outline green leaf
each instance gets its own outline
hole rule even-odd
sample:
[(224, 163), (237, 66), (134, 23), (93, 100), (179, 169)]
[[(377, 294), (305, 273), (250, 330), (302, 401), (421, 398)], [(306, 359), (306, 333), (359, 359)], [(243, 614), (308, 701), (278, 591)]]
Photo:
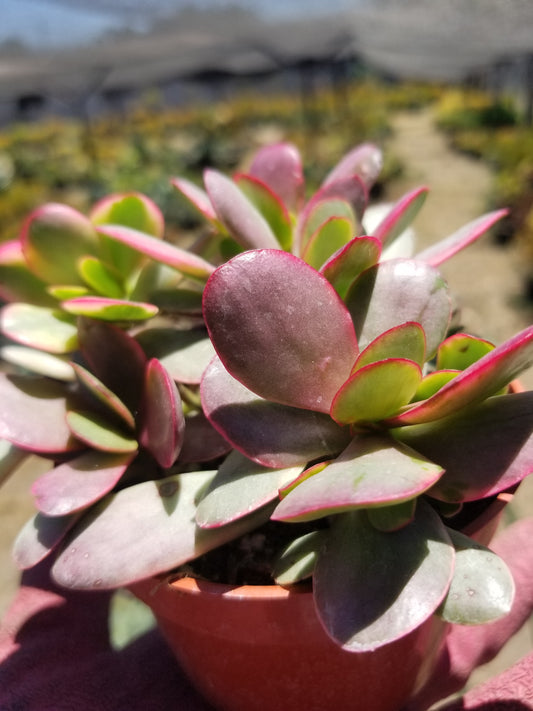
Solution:
[(274, 565), (273, 572), (273, 577), (278, 585), (291, 585), (310, 577), (313, 573), (319, 551), (325, 541), (328, 534), (327, 530), (320, 530), (312, 532), (300, 537), (293, 541), (281, 552)]
[(407, 359), (416, 363), (422, 368), (425, 360), (425, 336), (422, 326), (415, 322), (409, 322), (399, 325), (381, 334), (370, 343), (359, 355), (354, 365), (352, 373), (364, 366), (387, 359), (396, 358)]
[(115, 274), (110, 270), (98, 259), (94, 257), (84, 257), (78, 261), (78, 270), (80, 275), (86, 284), (98, 294), (113, 298), (120, 298), (124, 296), (124, 291)]
[(451, 380), (457, 376), (460, 371), (456, 370), (439, 370), (425, 376), (420, 383), (412, 399), (413, 402), (415, 402), (427, 399), (432, 396)]
[(66, 417), (68, 425), (73, 435), (83, 442), (96, 449), (107, 452), (125, 453), (136, 451), (138, 447), (137, 441), (132, 437), (112, 425), (102, 417), (87, 411), (69, 411)]
[(158, 312), (158, 308), (152, 304), (91, 296), (72, 299), (63, 302), (62, 306), (67, 312), (80, 316), (88, 316), (95, 319), (118, 322), (125, 321), (141, 321), (149, 319), (155, 316)]
[(292, 243), (292, 224), (290, 216), (285, 206), (280, 199), (264, 182), (250, 175), (240, 174), (233, 176), (234, 181), (246, 196), (255, 206), (266, 220), (281, 246), (285, 251), (290, 251)]
[(23, 303), (16, 303), (5, 306), (0, 313), (0, 328), (5, 335), (18, 343), (56, 354), (62, 354), (74, 351), (78, 347), (77, 331), (75, 319), (59, 311)]
[(368, 509), (368, 517), (371, 524), (378, 530), (386, 532), (390, 532), (398, 530), (402, 528), (413, 520), (415, 514), (417, 501), (416, 499), (412, 499), (392, 506), (377, 507)]
[(354, 237), (353, 225), (349, 220), (344, 217), (338, 217), (334, 216), (327, 219), (315, 232), (310, 238), (302, 254), (302, 258), (309, 264), (318, 270), (322, 267), (333, 254), (348, 244)]
[(477, 361), (482, 357), (494, 349), (495, 345), (488, 341), (465, 334), (461, 333), (449, 337), (440, 345), (437, 354), (437, 361), (436, 366), (437, 370), (455, 370), (460, 371), (465, 369)]
[(0, 358), (6, 362), (28, 371), (34, 374), (43, 375), (47, 377), (68, 382), (75, 380), (75, 376), (73, 368), (66, 358), (28, 347), (8, 344), (0, 347)]

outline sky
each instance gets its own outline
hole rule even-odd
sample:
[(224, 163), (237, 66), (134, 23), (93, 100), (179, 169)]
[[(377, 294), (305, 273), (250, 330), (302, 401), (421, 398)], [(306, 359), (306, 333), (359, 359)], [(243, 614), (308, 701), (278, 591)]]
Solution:
[[(66, 0), (2, 0), (2, 6), (0, 28), (0, 43), (10, 39), (15, 39), (32, 48), (43, 48), (73, 46), (90, 42), (105, 32), (123, 27), (127, 20), (135, 30), (146, 28), (147, 8), (150, 16), (152, 9), (163, 11), (177, 10), (187, 5), (202, 8), (211, 6), (220, 7), (229, 4), (229, 0), (123, 0), (119, 2), (111, 0), (88, 0), (84, 3), (79, 0)], [(296, 14), (300, 11), (308, 12), (320, 12), (324, 7), (323, 0), (237, 0), (233, 3), (256, 11), (261, 14), (279, 16), (286, 14)], [(330, 0), (327, 6), (329, 11), (333, 8), (341, 9), (353, 4), (354, 0)], [(121, 6), (134, 7), (134, 12), (121, 13), (115, 9)], [(97, 10), (106, 6), (110, 11)]]

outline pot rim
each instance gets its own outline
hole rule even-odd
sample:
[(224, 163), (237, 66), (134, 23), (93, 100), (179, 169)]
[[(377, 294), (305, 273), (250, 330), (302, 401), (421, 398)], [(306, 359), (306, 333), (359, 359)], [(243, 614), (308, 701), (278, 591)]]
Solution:
[(189, 576), (175, 576), (169, 575), (163, 582), (177, 592), (192, 595), (222, 596), (230, 598), (286, 599), (295, 595), (310, 594), (312, 589), (310, 584), (303, 584), (284, 587), (274, 583), (267, 585), (235, 585), (215, 582)]

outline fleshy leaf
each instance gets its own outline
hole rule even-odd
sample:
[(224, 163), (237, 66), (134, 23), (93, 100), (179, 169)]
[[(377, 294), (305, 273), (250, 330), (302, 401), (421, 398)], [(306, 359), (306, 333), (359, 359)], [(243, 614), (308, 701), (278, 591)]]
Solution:
[(276, 561), (273, 570), (273, 576), (277, 584), (282, 586), (295, 584), (309, 577), (313, 574), (319, 551), (325, 541), (328, 534), (326, 530), (317, 530), (304, 535), (291, 542), (281, 553)]
[(209, 197), (218, 217), (237, 242), (247, 249), (266, 248), (280, 248), (280, 245), (268, 223), (262, 215), (233, 181), (218, 171), (210, 169), (204, 172), (204, 181)]
[(346, 650), (354, 652), (372, 651), (409, 633), (430, 617), (443, 600), (451, 581), (454, 559), (454, 551), (445, 529), (436, 513), (430, 507), (419, 505), (414, 522), (392, 534), (376, 530), (368, 521), (365, 512), (355, 512), (338, 517), (319, 555), (314, 574), (314, 594), (318, 615), (330, 636)]
[(19, 533), (14, 543), (12, 553), (16, 565), (23, 570), (31, 568), (49, 555), (64, 538), (80, 516), (79, 513), (59, 517), (51, 517), (38, 513), (27, 522)]
[(186, 417), (186, 423), (184, 441), (179, 456), (179, 462), (184, 464), (191, 463), (208, 462), (219, 458), (227, 454), (231, 449), (231, 444), (215, 429), (202, 412), (198, 412)]
[(302, 256), (305, 261), (316, 269), (320, 269), (333, 254), (348, 244), (353, 237), (353, 225), (348, 219), (341, 217), (331, 217), (316, 230), (309, 240)]
[(405, 230), (412, 222), (418, 213), (424, 203), (428, 193), (428, 189), (424, 187), (420, 187), (403, 196), (392, 208), (381, 222), (373, 231), (373, 236), (380, 240), (384, 246), (392, 242), (405, 231)]
[(130, 435), (114, 426), (109, 422), (100, 416), (92, 412), (86, 411), (76, 411), (72, 410), (67, 413), (66, 418), (67, 423), (73, 435), (86, 444), (96, 449), (104, 452), (117, 453), (127, 453), (136, 451), (138, 447), (136, 439)]
[(351, 237), (356, 236), (359, 232), (355, 215), (351, 206), (347, 201), (336, 197), (325, 198), (318, 201), (313, 201), (309, 210), (301, 213), (296, 230), (296, 242), (295, 251), (301, 256), (305, 254), (310, 241), (317, 231), (331, 218), (342, 219), (346, 220), (351, 226)]
[(447, 596), (438, 611), (440, 616), (446, 621), (457, 624), (483, 624), (495, 621), (510, 612), (514, 596), (515, 587), (512, 576), (504, 561), (487, 548), (473, 541), (459, 532), (449, 529), (447, 530), (456, 550), (454, 575)]
[(423, 378), (418, 387), (411, 401), (415, 402), (427, 399), (433, 395), (451, 380), (457, 376), (462, 371), (454, 370), (438, 370), (430, 373)]
[[(89, 294), (89, 290), (86, 286), (78, 285), (70, 285), (62, 284), (60, 285), (54, 285), (47, 287), (46, 291), (58, 301), (64, 301), (69, 299), (81, 297)], [(53, 304), (57, 307), (57, 303)]]
[(341, 387), (335, 397), (331, 407), (331, 417), (340, 424), (345, 424), (365, 421), (370, 422), (382, 420), (397, 412), (411, 400), (422, 378), (421, 369), (417, 364), (410, 360), (395, 358), (374, 362), (357, 369)]
[(381, 150), (375, 145), (370, 143), (364, 143), (355, 147), (348, 152), (330, 172), (322, 185), (327, 185), (337, 180), (356, 174), (363, 180), (368, 189), (373, 185), (380, 173), (383, 165), (383, 158)]
[(278, 499), (278, 490), (289, 482), (297, 478), (301, 471), (301, 467), (278, 469), (267, 468), (253, 462), (234, 450), (223, 462), (198, 507), (196, 521), (203, 528), (210, 528), (223, 525), (242, 517)]
[(107, 196), (94, 205), (89, 216), (92, 223), (96, 225), (109, 224), (117, 224), (132, 228), (161, 239), (164, 232), (164, 218), (159, 208), (149, 197), (139, 193), (120, 193)]
[(367, 512), (369, 520), (373, 527), (380, 531), (387, 532), (391, 532), (399, 530), (408, 524), (413, 520), (416, 511), (417, 499), (412, 499), (401, 503), (382, 507), (369, 508)]
[(0, 439), (0, 487), (23, 461), (29, 456), (28, 453), (14, 446), (8, 441), (4, 439)]
[(437, 267), (483, 235), (498, 221), (508, 214), (508, 210), (504, 209), (488, 213), (470, 222), (448, 237), (417, 254), (416, 258), (425, 262), (433, 266)]
[(457, 333), (446, 339), (439, 347), (437, 353), (436, 370), (464, 370), (485, 355), (494, 349), (494, 344), (482, 339), (462, 333)]
[(422, 327), (426, 336), (426, 358), (430, 358), (435, 352), (446, 333), (451, 314), (451, 308), (447, 285), (437, 270), (423, 263), (408, 259), (394, 259), (380, 264), (367, 270), (355, 282), (347, 294), (346, 303), (352, 315), (360, 347), (365, 347), (382, 333), (406, 322), (418, 322)]
[(148, 358), (158, 358), (170, 375), (178, 382), (190, 384), (199, 384), (203, 373), (215, 353), (213, 346), (204, 329), (180, 330), (176, 328), (149, 328), (135, 336)]
[(7, 363), (10, 363), (31, 373), (40, 375), (67, 382), (75, 380), (75, 376), (74, 371), (67, 359), (62, 357), (24, 346), (7, 344), (0, 347), (0, 358)]
[(203, 531), (195, 523), (196, 504), (201, 493), (210, 484), (214, 471), (199, 471), (189, 473), (174, 475), (161, 480), (144, 482), (110, 495), (91, 508), (71, 533), (53, 567), (52, 574), (57, 582), (69, 588), (88, 589), (106, 589), (124, 586), (147, 577), (170, 570), (257, 527), (268, 520), (269, 510), (262, 510), (226, 526)]
[(98, 256), (99, 241), (94, 228), (90, 221), (78, 211), (65, 205), (54, 203), (49, 203), (32, 212), (23, 226), (21, 234), (22, 249), (32, 272), (49, 284), (75, 283), (81, 283), (76, 268), (77, 259), (87, 255)]
[(139, 441), (154, 457), (161, 467), (168, 468), (175, 462), (182, 445), (184, 436), (185, 422), (180, 395), (174, 382), (160, 362), (154, 358), (149, 361), (145, 372), (144, 393), (141, 410)]
[(326, 414), (281, 405), (263, 400), (229, 375), (218, 358), (214, 358), (203, 377), (201, 387), (203, 409), (214, 427), (235, 447), (251, 459), (268, 467), (287, 467), (304, 464), (318, 457), (339, 453), (348, 444), (350, 437), (347, 428), (341, 428)]
[(525, 370), (533, 364), (533, 325), (523, 330), (501, 345), (495, 348), (451, 380), (429, 399), (419, 403), (390, 421), (393, 426), (425, 423), (456, 413), (462, 408), (475, 404), (498, 392)]
[(85, 508), (109, 493), (125, 472), (132, 459), (133, 454), (106, 454), (101, 452), (89, 451), (72, 460), (56, 467), (43, 475), (35, 481), (32, 487), (32, 492), (36, 499), (37, 506), (42, 513), (48, 516), (64, 516)]
[(67, 390), (64, 384), (40, 378), (0, 374), (0, 437), (23, 449), (49, 456), (54, 456), (66, 452), (74, 451), (82, 447), (81, 443), (73, 438), (66, 424), (66, 404)]
[(54, 306), (56, 301), (46, 293), (46, 283), (30, 271), (26, 263), (22, 250), (22, 246), (20, 240), (11, 240), (0, 244), (0, 297), (9, 302), (24, 302), (44, 306)]
[(81, 277), (86, 284), (98, 294), (109, 297), (119, 299), (124, 296), (124, 290), (114, 274), (110, 271), (102, 261), (94, 257), (84, 257), (79, 260), (78, 265), (78, 270)]
[(334, 287), (339, 295), (344, 298), (350, 286), (361, 273), (379, 262), (381, 251), (381, 243), (373, 237), (356, 237), (340, 250), (329, 258), (321, 267), (320, 271)]
[(88, 370), (78, 364), (73, 363), (72, 367), (79, 381), (98, 402), (104, 405), (108, 412), (115, 415), (133, 431), (135, 428), (135, 421), (132, 413), (118, 397)]
[(280, 245), (285, 251), (290, 251), (292, 244), (292, 224), (290, 216), (286, 207), (278, 196), (264, 183), (256, 177), (250, 175), (238, 174), (232, 177), (237, 185), (244, 194), (255, 206), (267, 221), (272, 231)]
[(62, 302), (62, 308), (69, 313), (81, 316), (85, 316), (106, 321), (143, 321), (154, 317), (158, 312), (158, 308), (152, 304), (139, 302), (135, 302), (124, 300), (92, 296), (86, 296), (72, 299)]
[(190, 252), (141, 232), (130, 228), (117, 225), (98, 226), (98, 232), (108, 238), (129, 246), (141, 253), (178, 271), (187, 276), (204, 282), (214, 270), (213, 266), (200, 257)]
[(287, 405), (327, 412), (335, 394), (350, 372), (357, 355), (357, 342), (349, 314), (333, 288), (325, 278), (298, 258), (278, 250), (259, 250), (242, 254), (221, 266), (210, 279), (204, 292), (204, 316), (213, 344), (225, 366), (234, 377), (260, 396)]
[(272, 515), (273, 520), (298, 521), (311, 520), (335, 513), (375, 506), (384, 506), (401, 502), (417, 497), (432, 486), (442, 474), (442, 468), (411, 449), (402, 446), (386, 435), (357, 435), (340, 456), (321, 471), (304, 480), (282, 499)]
[(425, 334), (420, 324), (413, 322), (407, 322), (384, 332), (371, 342), (360, 354), (357, 359), (352, 372), (371, 363), (390, 358), (403, 358), (413, 361), (422, 367), (425, 361)]
[(64, 314), (57, 310), (23, 303), (14, 303), (3, 307), (0, 312), (0, 328), (2, 333), (18, 343), (43, 350), (49, 353), (60, 354), (68, 353), (76, 349), (78, 344), (75, 319)]
[(279, 143), (266, 146), (256, 152), (249, 170), (249, 174), (265, 183), (272, 191), (278, 195), (290, 211), (295, 212), (299, 209), (303, 199), (304, 189), (304, 178), (301, 157), (298, 150), (292, 143)]
[(217, 216), (208, 195), (204, 190), (188, 180), (184, 178), (179, 177), (171, 179), (171, 183), (209, 222), (217, 224), (218, 220)]
[(453, 502), (467, 501), (492, 496), (518, 483), (533, 470), (533, 393), (527, 392), (517, 394), (498, 396), (464, 411), (461, 415), (448, 417), (431, 423), (396, 429), (395, 436), (445, 469), (444, 475), (431, 490), (431, 496)]

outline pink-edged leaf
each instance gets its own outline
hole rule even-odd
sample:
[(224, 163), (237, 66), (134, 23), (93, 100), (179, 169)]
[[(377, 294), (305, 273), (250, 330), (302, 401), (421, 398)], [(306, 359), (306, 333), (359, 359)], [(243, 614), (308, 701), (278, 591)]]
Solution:
[(438, 348), (436, 366), (437, 370), (463, 370), (465, 369), (494, 349), (495, 345), (486, 340), (462, 333), (456, 333), (446, 339)]
[(292, 585), (303, 580), (310, 577), (313, 573), (319, 551), (326, 539), (328, 534), (327, 530), (316, 530), (299, 537), (295, 539), (277, 556), (272, 573), (277, 584), (284, 586)]
[(470, 222), (448, 237), (417, 254), (416, 258), (421, 260), (436, 267), (449, 259), (470, 244), (482, 236), (498, 221), (508, 214), (508, 210), (503, 209), (488, 213)]
[(34, 482), (32, 489), (39, 510), (48, 516), (64, 516), (78, 511), (89, 506), (110, 492), (125, 472), (134, 455), (130, 454), (105, 454), (101, 452), (90, 451), (82, 454), (78, 457), (56, 467), (43, 475)]
[(341, 217), (330, 217), (316, 230), (307, 243), (306, 247), (302, 255), (303, 260), (318, 270), (324, 265), (331, 256), (336, 253), (348, 244), (354, 238), (353, 229), (353, 225), (347, 218)]
[(65, 516), (51, 517), (38, 513), (27, 522), (19, 533), (14, 543), (12, 553), (16, 565), (23, 570), (31, 568), (49, 555), (61, 542), (79, 518), (79, 513)]
[(302, 162), (299, 150), (291, 143), (278, 143), (266, 146), (258, 150), (255, 154), (249, 170), (249, 174), (265, 183), (275, 194), (279, 196), (290, 211), (297, 212), (300, 208), (304, 195), (304, 179)]
[(129, 246), (141, 253), (182, 273), (187, 276), (204, 282), (213, 271), (214, 267), (202, 258), (190, 252), (134, 229), (117, 225), (105, 225), (97, 228), (99, 234), (103, 235), (110, 239)]
[(210, 222), (216, 224), (218, 223), (218, 218), (208, 195), (204, 190), (185, 178), (178, 177), (170, 179), (172, 184), (189, 202), (197, 210)]
[(231, 179), (215, 170), (206, 170), (204, 174), (204, 181), (209, 197), (218, 217), (235, 240), (246, 249), (267, 248), (280, 248), (280, 244), (268, 223), (259, 211)]
[(438, 419), (456, 413), (461, 409), (481, 401), (497, 393), (525, 370), (533, 364), (533, 325), (522, 331), (475, 362), (446, 384), (430, 398), (415, 405), (391, 420), (392, 426), (418, 424)]
[(75, 437), (89, 446), (102, 452), (115, 453), (127, 453), (136, 452), (138, 448), (137, 440), (128, 432), (116, 426), (100, 415), (90, 411), (76, 410), (67, 411), (66, 419), (68, 426)]
[(66, 382), (71, 382), (75, 379), (75, 375), (71, 365), (65, 356), (58, 356), (36, 349), (10, 343), (0, 346), (0, 359), (36, 375), (41, 375)]
[(325, 278), (300, 259), (280, 250), (258, 250), (240, 255), (220, 267), (210, 279), (204, 292), (204, 317), (217, 353), (231, 374), (259, 396), (287, 405), (327, 412), (338, 389), (349, 375), (358, 352), (355, 334), (349, 313), (333, 288)]
[(185, 422), (180, 395), (174, 382), (171, 377), (160, 362), (155, 358), (150, 360), (145, 371), (144, 390), (140, 416), (140, 431), (139, 438), (140, 444), (152, 454), (161, 467), (168, 468), (175, 462), (182, 445), (184, 436)]
[(94, 225), (110, 224), (117, 224), (135, 229), (161, 239), (164, 233), (164, 217), (158, 206), (148, 197), (140, 193), (132, 192), (108, 195), (96, 203), (90, 211), (89, 218)]
[(357, 369), (342, 386), (337, 393), (332, 403), (331, 410), (331, 416), (338, 424), (346, 424), (358, 422), (374, 422), (390, 417), (411, 400), (422, 378), (420, 366), (411, 360), (396, 358), (388, 359), (374, 362)]
[(120, 398), (132, 413), (138, 410), (142, 390), (143, 376), (147, 360), (143, 351), (137, 341), (120, 329), (110, 324), (103, 322), (82, 318), (78, 324), (78, 328), (81, 351), (92, 373)]
[(320, 271), (334, 287), (339, 295), (344, 298), (350, 286), (362, 272), (378, 263), (381, 253), (381, 243), (373, 237), (356, 237), (334, 254), (321, 266)]
[(135, 428), (135, 421), (132, 413), (120, 399), (119, 397), (108, 388), (88, 370), (76, 363), (71, 363), (78, 380), (96, 401), (104, 406), (108, 412), (115, 415), (133, 431)]
[(432, 357), (445, 336), (451, 316), (451, 305), (447, 285), (437, 270), (421, 262), (408, 259), (394, 259), (380, 264), (367, 270), (353, 284), (346, 297), (346, 302), (352, 316), (360, 347), (365, 347), (381, 334), (390, 329), (407, 322), (418, 322), (424, 330), (426, 337), (427, 358)]
[(424, 331), (420, 324), (415, 322), (406, 322), (384, 332), (371, 342), (359, 355), (353, 368), (353, 372), (366, 365), (390, 358), (403, 358), (413, 361), (422, 367), (425, 361), (426, 348)]
[(80, 316), (84, 316), (102, 320), (115, 322), (126, 321), (143, 321), (154, 317), (160, 311), (155, 305), (147, 303), (129, 301), (125, 300), (93, 296), (87, 296), (70, 299), (61, 303), (62, 308), (69, 313)]
[(207, 462), (217, 459), (229, 453), (231, 449), (231, 445), (212, 425), (202, 412), (198, 412), (187, 416), (185, 429), (184, 440), (179, 456), (179, 462), (183, 464)]
[(7, 305), (0, 310), (0, 329), (3, 334), (18, 343), (40, 349), (52, 354), (63, 354), (71, 352), (77, 348), (78, 342), (75, 318), (69, 316), (58, 310), (24, 303), (15, 303)]
[(455, 554), (445, 529), (436, 513), (429, 507), (420, 502), (413, 522), (393, 534), (376, 530), (369, 522), (364, 512), (352, 512), (336, 517), (331, 533), (319, 553), (313, 580), (316, 609), (327, 632), (344, 649), (353, 652), (371, 651), (406, 635), (427, 620), (439, 606), (447, 592), (452, 576)]
[(66, 423), (67, 397), (68, 390), (65, 385), (48, 379), (0, 374), (0, 437), (25, 450), (52, 457), (63, 453), (76, 451), (82, 448), (81, 443), (73, 438)]
[(347, 221), (351, 226), (351, 237), (357, 235), (360, 231), (358, 227), (356, 218), (352, 208), (346, 200), (338, 197), (324, 197), (323, 199), (311, 201), (309, 210), (305, 210), (300, 214), (296, 230), (296, 234), (295, 243), (293, 251), (300, 256), (304, 255), (308, 247), (309, 242), (320, 228), (332, 218), (343, 219)]
[(76, 267), (77, 260), (81, 257), (88, 255), (98, 256), (99, 242), (95, 229), (88, 218), (69, 206), (55, 203), (49, 203), (33, 211), (24, 223), (21, 233), (21, 240), (24, 256), (33, 273), (48, 283), (55, 284), (67, 283), (78, 284), (80, 280)]
[(397, 429), (394, 433), (396, 437), (443, 467), (446, 472), (430, 492), (435, 498), (455, 502), (468, 501), (491, 496), (514, 486), (533, 470), (533, 392), (525, 392), (495, 397), (469, 409), (459, 416), (448, 417), (434, 422)]
[(232, 522), (278, 499), (278, 490), (296, 478), (301, 473), (301, 467), (278, 469), (267, 468), (251, 461), (235, 450), (226, 459), (220, 467), (216, 475), (198, 506), (196, 521), (203, 528), (213, 528)]
[(65, 587), (83, 589), (106, 589), (124, 586), (150, 576), (170, 570), (257, 527), (268, 520), (269, 511), (262, 510), (226, 526), (208, 530), (199, 529), (195, 521), (195, 517), (198, 498), (209, 484), (216, 472), (210, 471), (199, 471), (167, 477), (161, 480), (144, 482), (109, 495), (90, 509), (71, 532), (52, 569), (52, 574), (56, 581)]
[(373, 236), (380, 240), (384, 246), (392, 242), (405, 231), (405, 230), (412, 222), (418, 213), (424, 203), (428, 193), (428, 188), (424, 187), (420, 187), (403, 196), (392, 208), (380, 223), (373, 231)]
[(397, 504), (417, 497), (429, 489), (442, 475), (443, 469), (411, 449), (402, 445), (386, 435), (372, 434), (368, 435), (357, 435), (338, 458), (316, 474), (305, 478), (286, 495), (278, 505), (272, 515), (273, 519), (293, 522), (310, 520), (354, 509)]
[(304, 464), (314, 458), (340, 453), (350, 439), (349, 429), (339, 427), (330, 417), (322, 413), (290, 407), (266, 401), (258, 397), (229, 375), (218, 358), (214, 359), (204, 374), (201, 387), (203, 409), (214, 427), (235, 447), (249, 458), (267, 467), (290, 467)]
[(292, 234), (293, 230), (291, 218), (287, 208), (275, 192), (273, 192), (269, 186), (256, 177), (240, 173), (233, 176), (233, 179), (236, 184), (245, 195), (255, 206), (267, 221), (273, 233), (276, 237), (281, 247), (286, 251), (290, 251), (292, 244)]
[(368, 189), (373, 185), (380, 173), (383, 165), (383, 157), (381, 149), (376, 145), (369, 143), (364, 143), (355, 147), (348, 152), (330, 172), (322, 185), (327, 185), (338, 180), (354, 175), (359, 176)]
[(0, 244), (0, 297), (7, 302), (24, 302), (44, 306), (55, 306), (55, 300), (46, 293), (46, 283), (30, 271), (23, 255), (21, 242), (17, 239), (8, 241)]
[(189, 384), (199, 384), (203, 373), (215, 353), (213, 346), (204, 329), (181, 330), (176, 328), (149, 328), (135, 336), (148, 358), (158, 358), (170, 375), (178, 382)]

